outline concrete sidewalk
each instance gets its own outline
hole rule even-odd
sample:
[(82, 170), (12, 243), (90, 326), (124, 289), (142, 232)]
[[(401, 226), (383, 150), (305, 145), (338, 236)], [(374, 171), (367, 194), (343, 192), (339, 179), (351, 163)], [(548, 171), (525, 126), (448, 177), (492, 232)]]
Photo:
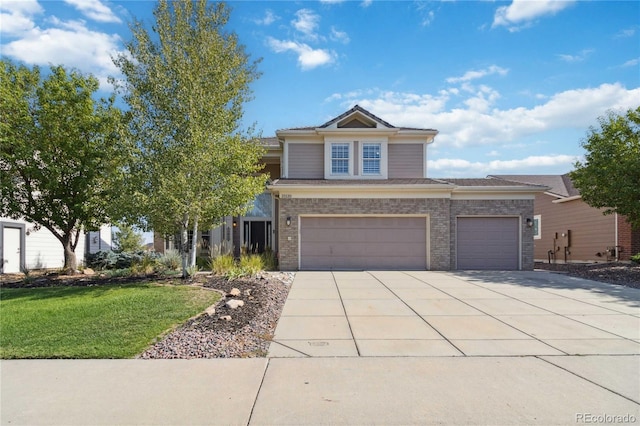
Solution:
[(434, 357), (302, 358), (223, 360), (42, 360), (1, 362), (0, 422), (4, 425), (237, 425), (400, 424), (404, 425), (447, 424), (503, 425), (532, 424), (544, 425), (594, 423), (595, 416), (607, 416), (605, 423), (636, 423), (640, 417), (638, 356), (549, 357)]
[(542, 272), (494, 273), (380, 272), (300, 273), (296, 277), (267, 359), (159, 360), (21, 360), (0, 362), (0, 424), (5, 425), (129, 425), (150, 424), (187, 425), (446, 424), (531, 424), (640, 423), (640, 324), (640, 291)]

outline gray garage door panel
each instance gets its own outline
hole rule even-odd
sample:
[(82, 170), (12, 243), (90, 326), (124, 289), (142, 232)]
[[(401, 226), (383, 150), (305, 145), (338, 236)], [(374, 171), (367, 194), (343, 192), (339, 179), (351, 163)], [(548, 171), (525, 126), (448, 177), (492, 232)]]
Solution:
[(426, 218), (421, 217), (301, 217), (300, 244), (301, 269), (426, 269)]
[(489, 217), (473, 218), (457, 218), (457, 269), (500, 270), (519, 270), (519, 219), (514, 217)]

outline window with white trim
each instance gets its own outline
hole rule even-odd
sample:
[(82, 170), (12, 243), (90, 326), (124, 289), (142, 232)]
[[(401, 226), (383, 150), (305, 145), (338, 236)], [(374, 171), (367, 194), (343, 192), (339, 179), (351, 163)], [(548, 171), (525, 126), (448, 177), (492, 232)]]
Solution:
[(331, 174), (343, 174), (348, 175), (349, 173), (350, 143), (331, 143)]
[(380, 175), (381, 171), (381, 143), (363, 143), (362, 148), (362, 175)]

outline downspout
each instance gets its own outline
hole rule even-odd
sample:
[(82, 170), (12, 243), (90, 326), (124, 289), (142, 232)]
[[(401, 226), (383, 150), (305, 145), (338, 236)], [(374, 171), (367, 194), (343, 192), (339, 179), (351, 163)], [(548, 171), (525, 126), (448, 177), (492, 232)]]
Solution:
[(615, 244), (616, 262), (620, 261), (619, 260), (619, 245), (618, 226), (618, 214), (614, 212), (615, 224), (614, 230), (615, 240)]

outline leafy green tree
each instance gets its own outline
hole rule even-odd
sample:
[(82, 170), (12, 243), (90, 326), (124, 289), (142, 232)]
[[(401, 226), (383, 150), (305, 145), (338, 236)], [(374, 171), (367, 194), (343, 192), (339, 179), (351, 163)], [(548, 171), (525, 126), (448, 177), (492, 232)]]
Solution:
[(618, 213), (625, 216), (631, 225), (635, 228), (640, 228), (640, 107), (627, 110), (625, 114), (619, 114), (609, 111), (606, 116), (598, 118), (600, 128), (590, 127), (587, 137), (581, 145), (587, 150), (584, 163), (576, 162), (574, 171), (569, 174), (581, 194), (584, 201), (591, 206), (598, 208), (605, 208), (604, 214)]
[(115, 236), (114, 241), (116, 247), (116, 251), (123, 252), (137, 252), (143, 249), (143, 239), (142, 235), (134, 230), (131, 226), (125, 224), (118, 226), (118, 231), (115, 232)]
[(240, 214), (249, 201), (265, 189), (266, 176), (260, 173), (259, 161), (263, 153), (258, 138), (252, 136), (253, 130), (240, 130), (244, 103), (252, 97), (249, 84), (259, 77), (257, 62), (251, 62), (235, 34), (224, 31), (230, 11), (224, 3), (210, 4), (206, 1), (174, 1), (160, 0), (154, 10), (155, 22), (150, 33), (139, 20), (131, 24), (133, 39), (126, 44), (128, 53), (119, 55), (114, 61), (126, 78), (121, 84), (125, 100), (129, 105), (129, 133), (138, 145), (135, 161), (131, 166), (130, 191), (132, 195), (133, 217), (147, 228), (168, 236), (180, 232), (183, 263), (183, 276), (187, 276), (187, 267), (195, 264), (196, 238), (192, 242), (190, 258), (187, 252), (188, 230), (197, 235), (198, 227), (208, 228), (214, 225), (216, 218)]
[(76, 71), (67, 71), (63, 66), (52, 66), (47, 77), (43, 77), (38, 67), (30, 68), (1, 59), (0, 67), (0, 215), (26, 220), (49, 230), (60, 242), (64, 249), (64, 268), (71, 272), (77, 269), (76, 249), (82, 230), (94, 230), (109, 221), (109, 205), (114, 181), (120, 176), (119, 162), (125, 150), (120, 149), (118, 131), (122, 112), (113, 106), (114, 98), (95, 100), (93, 96), (99, 87), (98, 80), (90, 75), (84, 75)]

